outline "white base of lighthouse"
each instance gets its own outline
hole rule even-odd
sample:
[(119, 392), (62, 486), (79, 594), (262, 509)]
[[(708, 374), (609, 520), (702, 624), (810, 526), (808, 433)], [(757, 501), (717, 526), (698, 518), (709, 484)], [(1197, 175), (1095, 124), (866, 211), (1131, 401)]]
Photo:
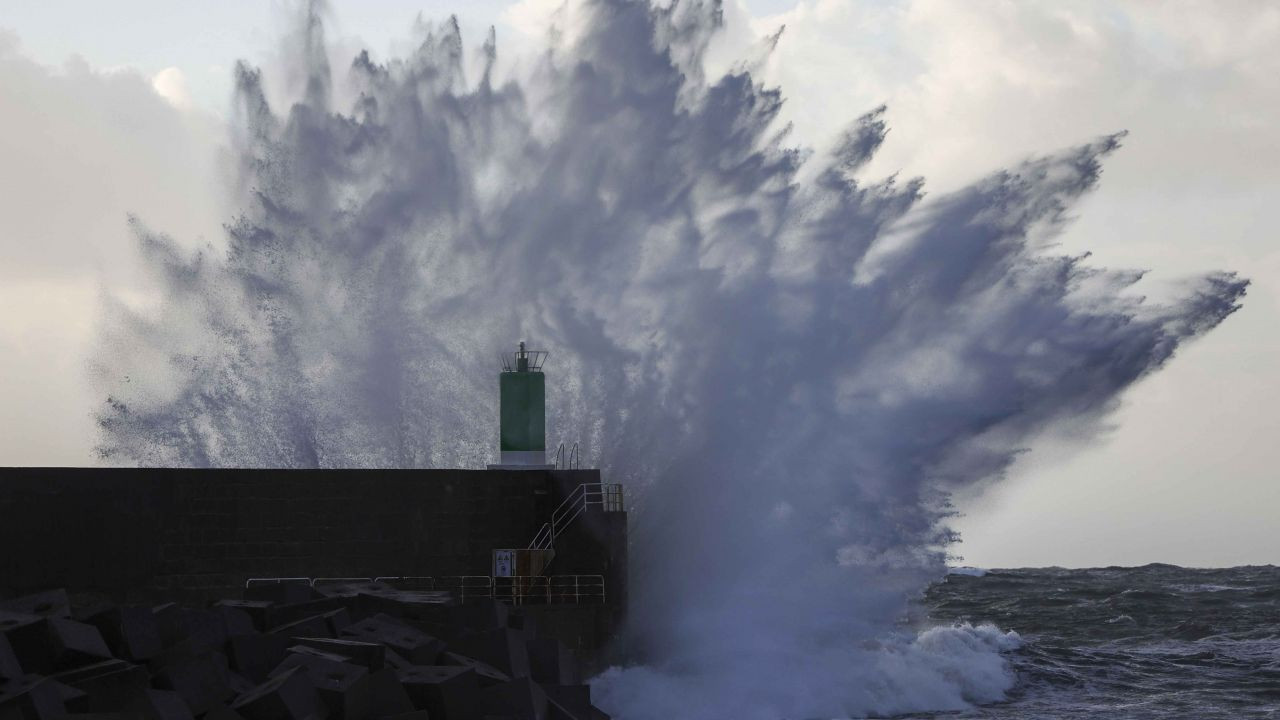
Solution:
[(555, 470), (555, 465), (546, 463), (546, 450), (536, 451), (501, 451), (499, 464), (489, 464), (487, 469), (516, 470)]

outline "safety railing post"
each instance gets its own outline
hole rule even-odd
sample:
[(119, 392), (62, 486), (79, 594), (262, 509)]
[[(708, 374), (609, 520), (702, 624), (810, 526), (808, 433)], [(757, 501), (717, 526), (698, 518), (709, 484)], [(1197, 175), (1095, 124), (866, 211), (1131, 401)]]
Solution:
[(244, 584), (247, 589), (252, 583), (264, 583), (281, 584), (285, 582), (291, 582), (310, 583), (312, 578), (306, 577), (279, 577), (275, 578), (248, 578)]
[(545, 523), (538, 531), (529, 545), (530, 549), (544, 550), (552, 548), (557, 537), (582, 513), (590, 507), (597, 506), (608, 512), (619, 512), (623, 510), (622, 486), (618, 484), (584, 483), (573, 488), (557, 508), (553, 512), (549, 522)]

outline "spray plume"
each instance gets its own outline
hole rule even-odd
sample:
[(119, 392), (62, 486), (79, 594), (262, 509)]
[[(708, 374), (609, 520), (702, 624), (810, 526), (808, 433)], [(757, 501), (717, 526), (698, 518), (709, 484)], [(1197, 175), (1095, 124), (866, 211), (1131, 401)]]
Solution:
[(335, 73), (330, 66), (318, 4), (309, 5), (290, 48), (298, 100), (284, 109), (269, 106), (259, 70), (238, 66), (234, 135), (247, 202), (228, 226), (226, 253), (185, 254), (171, 239), (136, 224), (144, 254), (164, 285), (164, 303), (152, 314), (116, 308), (99, 365), (109, 399), (99, 416), (105, 462), (176, 466), (357, 467), (479, 466), (493, 457), (496, 429), (495, 356), (521, 337), (553, 351), (548, 427), (561, 438), (581, 442), (609, 479), (630, 483), (633, 508), (632, 648), (641, 662), (596, 679), (602, 701), (622, 718), (780, 718), (951, 709), (1000, 699), (1014, 679), (998, 652), (1018, 640), (991, 627), (919, 628), (909, 602), (946, 568), (948, 491), (999, 476), (1029, 439), (1058, 421), (1090, 422), (1114, 407), (1118, 394), (1235, 310), (1247, 283), (1227, 272), (1197, 278), (1177, 300), (1156, 305), (1127, 292), (1141, 273), (1101, 270), (1051, 251), (1071, 204), (1098, 183), (1101, 161), (1122, 139), (1112, 135), (987, 177), (956, 193), (924, 201), (921, 180), (864, 182), (858, 173), (886, 137), (883, 108), (857, 119), (826, 156), (790, 147), (775, 121), (784, 99), (743, 69), (705, 79), (701, 55), (721, 22), (718, 2), (681, 2), (662, 9), (630, 0), (592, 0), (575, 6), (575, 22), (520, 79), (495, 84), (496, 43), (484, 43), (479, 78), (468, 83), (458, 25), (423, 26), (415, 52), (380, 64), (364, 53)]

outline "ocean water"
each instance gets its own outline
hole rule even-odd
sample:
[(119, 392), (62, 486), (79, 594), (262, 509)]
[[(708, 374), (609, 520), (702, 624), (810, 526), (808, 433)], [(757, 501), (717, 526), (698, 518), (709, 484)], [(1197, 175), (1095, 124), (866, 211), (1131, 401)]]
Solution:
[(926, 600), (932, 619), (945, 622), (992, 623), (1004, 631), (1016, 631), (1024, 643), (1006, 654), (1018, 678), (1006, 701), (972, 710), (910, 717), (1002, 718), (1280, 718), (1280, 567), (1262, 566), (1221, 569), (1192, 569), (1156, 564), (1135, 568), (994, 570), (984, 573), (952, 574), (928, 590)]

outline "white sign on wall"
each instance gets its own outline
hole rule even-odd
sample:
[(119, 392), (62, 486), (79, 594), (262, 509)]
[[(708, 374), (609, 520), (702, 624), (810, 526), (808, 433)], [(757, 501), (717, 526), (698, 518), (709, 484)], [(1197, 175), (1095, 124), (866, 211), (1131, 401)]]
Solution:
[(512, 577), (514, 574), (515, 556), (515, 550), (494, 550), (493, 573), (493, 577)]

